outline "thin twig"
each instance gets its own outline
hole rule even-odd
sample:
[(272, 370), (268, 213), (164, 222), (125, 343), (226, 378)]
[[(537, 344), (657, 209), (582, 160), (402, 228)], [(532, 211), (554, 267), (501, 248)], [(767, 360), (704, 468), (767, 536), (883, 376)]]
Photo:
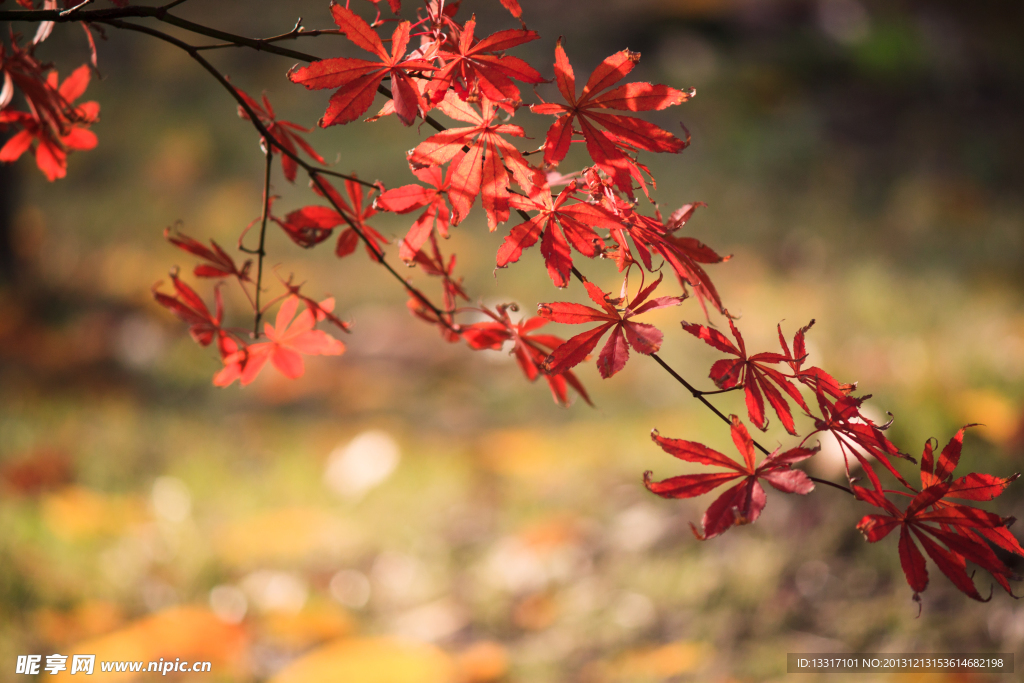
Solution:
[(96, 0), (83, 0), (80, 3), (70, 8), (64, 10), (60, 12), (59, 17), (65, 18), (88, 5), (92, 4)]
[(260, 300), (264, 260), (266, 255), (265, 246), (266, 228), (270, 213), (270, 183), (273, 154), (273, 148), (267, 140), (266, 149), (266, 159), (263, 189), (263, 206), (257, 256), (257, 274), (255, 299), (254, 338), (258, 339), (260, 335), (259, 326), (263, 312), (260, 306)]
[[(649, 355), (664, 369), (690, 392), (692, 396), (700, 401), (726, 423), (732, 425), (731, 419), (724, 414), (706, 399), (700, 391), (695, 388), (666, 363), (662, 358), (655, 353)], [(765, 455), (770, 455), (770, 451), (753, 439), (754, 446)]]
[(855, 495), (851, 489), (849, 488), (833, 482), (815, 477), (809, 476), (807, 477), (814, 482), (832, 487), (843, 491), (851, 495)]
[(698, 394), (702, 396), (715, 395), (733, 392), (744, 388), (740, 385), (738, 385), (727, 389), (723, 389), (711, 391), (698, 390)]
[(361, 179), (356, 176), (335, 171), (316, 167), (313, 167), (316, 173), (338, 177), (350, 181), (355, 182), (366, 187), (376, 189), (377, 185), (371, 182)]
[[(259, 44), (266, 45), (287, 40), (308, 37), (315, 37), (323, 35), (342, 35), (341, 29), (324, 29), (304, 30), (298, 23), (296, 27), (287, 33), (260, 39), (256, 39)], [(236, 42), (225, 42), (216, 44), (197, 46), (197, 50), (209, 50), (231, 48), (246, 47)]]

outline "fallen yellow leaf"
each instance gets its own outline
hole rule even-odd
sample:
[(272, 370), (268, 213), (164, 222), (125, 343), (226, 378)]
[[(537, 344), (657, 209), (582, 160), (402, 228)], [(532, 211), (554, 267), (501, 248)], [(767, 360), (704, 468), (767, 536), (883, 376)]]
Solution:
[(315, 650), (293, 662), (271, 679), (271, 683), (308, 683), (312, 681), (341, 681), (355, 683), (449, 683), (455, 680), (455, 667), (449, 656), (433, 646), (387, 638), (341, 639)]

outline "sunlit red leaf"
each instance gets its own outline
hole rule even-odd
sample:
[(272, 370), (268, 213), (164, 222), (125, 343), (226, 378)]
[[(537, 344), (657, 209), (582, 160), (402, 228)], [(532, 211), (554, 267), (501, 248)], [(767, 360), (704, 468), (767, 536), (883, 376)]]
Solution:
[[(308, 307), (296, 316), (300, 300), (297, 296), (289, 296), (280, 306), (273, 327), (267, 322), (263, 328), (269, 341), (252, 344), (225, 359), (225, 369), (214, 379), (217, 386), (226, 386), (239, 378), (243, 386), (253, 382), (268, 360), (284, 376), (294, 379), (304, 375), (304, 363), (302, 355), (340, 355), (346, 349), (341, 342), (322, 331), (313, 329), (316, 323), (316, 315)], [(333, 303), (321, 302), (321, 306), (328, 311), (333, 308)]]
[(513, 228), (497, 252), (496, 265), (500, 268), (517, 261), (524, 251), (540, 240), (542, 244), (541, 249), (549, 275), (556, 286), (563, 287), (567, 285), (571, 271), (572, 263), (569, 247), (590, 258), (596, 257), (603, 252), (604, 242), (593, 228), (611, 228), (617, 225), (615, 218), (598, 206), (582, 202), (569, 203), (575, 196), (577, 189), (575, 183), (570, 183), (553, 201), (549, 186), (545, 183), (531, 186), (529, 198), (514, 194), (509, 200), (514, 208), (527, 212), (536, 212), (535, 216)]
[(434, 71), (435, 65), (422, 59), (406, 58), (404, 53), (410, 39), (411, 23), (401, 21), (392, 34), (390, 51), (386, 49), (381, 39), (369, 24), (343, 4), (332, 4), (331, 10), (334, 21), (350, 41), (379, 58), (379, 62), (350, 58), (334, 58), (314, 62), (307, 66), (294, 68), (288, 75), (290, 81), (304, 85), (308, 89), (336, 89), (324, 115), (317, 124), (323, 127), (356, 121), (369, 108), (383, 79), (389, 76), (396, 114), (405, 125), (412, 125), (419, 112), (426, 110), (426, 105), (410, 74)]
[[(433, 94), (433, 102), (440, 102), (452, 87), (463, 101), (474, 95), (484, 97), (512, 111), (520, 103), (520, 93), (513, 80), (534, 84), (544, 82), (543, 78), (534, 68), (518, 57), (494, 54), (540, 38), (536, 32), (517, 29), (499, 31), (478, 41), (473, 38), (477, 22), (472, 17), (437, 53), (437, 58), (443, 61), (443, 66), (435, 72), (428, 88)], [(513, 8), (506, 5), (514, 15), (518, 16)]]
[(575, 74), (560, 42), (556, 46), (555, 81), (566, 104), (545, 103), (531, 106), (532, 112), (559, 116), (546, 135), (544, 160), (547, 165), (556, 165), (566, 156), (574, 133), (573, 124), (578, 123), (586, 143), (587, 150), (594, 162), (611, 177), (621, 190), (631, 194), (633, 179), (644, 185), (639, 169), (628, 153), (638, 149), (656, 152), (680, 152), (687, 143), (655, 125), (635, 117), (607, 113), (609, 110), (642, 111), (659, 110), (685, 102), (693, 96), (693, 91), (682, 91), (666, 86), (638, 82), (625, 84), (610, 90), (612, 86), (631, 72), (640, 57), (640, 53), (623, 50), (605, 59), (592, 73), (581, 94), (577, 97)]
[(704, 540), (722, 534), (733, 526), (751, 523), (757, 520), (766, 503), (766, 495), (758, 479), (764, 479), (781, 492), (805, 495), (813, 490), (814, 484), (803, 471), (791, 469), (793, 464), (812, 456), (817, 450), (798, 448), (782, 453), (775, 451), (757, 466), (753, 442), (747, 430), (736, 416), (732, 416), (731, 433), (735, 444), (743, 459), (742, 464), (700, 443), (678, 439), (663, 438), (655, 429), (651, 438), (668, 453), (686, 462), (723, 467), (731, 471), (720, 473), (706, 473), (676, 476), (659, 482), (651, 481), (650, 472), (644, 474), (644, 485), (653, 493), (666, 498), (689, 498), (704, 494), (727, 482), (741, 478), (740, 482), (725, 491), (709, 506), (702, 518), (703, 532), (691, 525), (697, 538)]
[(454, 166), (449, 183), (449, 198), (454, 214), (452, 223), (457, 224), (465, 218), (479, 194), (491, 231), (509, 218), (509, 171), (521, 187), (528, 188), (532, 186), (533, 171), (520, 152), (502, 136), (524, 137), (525, 133), (521, 127), (509, 124), (495, 124), (494, 120), (497, 115), (494, 103), (486, 98), (482, 99), (480, 111), (450, 95), (441, 105), (442, 110), (451, 117), (474, 125), (467, 127), (449, 129), (429, 137), (409, 154), (409, 162), (414, 167), (436, 166), (451, 162)]
[(545, 363), (545, 369), (556, 374), (563, 373), (583, 361), (606, 333), (611, 332), (611, 336), (600, 353), (597, 364), (601, 377), (608, 378), (620, 371), (628, 361), (629, 347), (648, 356), (660, 348), (662, 333), (651, 325), (631, 321), (633, 317), (651, 310), (681, 303), (682, 298), (668, 296), (647, 300), (650, 295), (661, 282), (660, 278), (645, 288), (621, 311), (608, 301), (608, 297), (599, 287), (589, 282), (584, 283), (588, 295), (602, 310), (580, 304), (564, 302), (546, 303), (538, 305), (538, 312), (541, 317), (556, 322), (571, 324), (598, 322), (599, 326), (575, 336), (554, 350)]

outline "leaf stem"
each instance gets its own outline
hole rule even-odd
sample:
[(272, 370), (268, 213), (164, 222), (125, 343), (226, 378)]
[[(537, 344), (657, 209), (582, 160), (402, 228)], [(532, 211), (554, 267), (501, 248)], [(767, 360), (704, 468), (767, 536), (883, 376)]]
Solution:
[(833, 482), (815, 477), (809, 476), (808, 478), (814, 482), (832, 487), (843, 491), (851, 495), (855, 495), (851, 489), (845, 486), (840, 485)]
[(260, 337), (259, 326), (263, 312), (260, 307), (260, 300), (264, 261), (266, 254), (265, 247), (266, 229), (270, 211), (270, 184), (273, 153), (273, 146), (266, 140), (266, 159), (263, 190), (263, 205), (259, 240), (257, 252), (257, 274), (255, 296), (255, 311), (253, 336), (256, 340)]

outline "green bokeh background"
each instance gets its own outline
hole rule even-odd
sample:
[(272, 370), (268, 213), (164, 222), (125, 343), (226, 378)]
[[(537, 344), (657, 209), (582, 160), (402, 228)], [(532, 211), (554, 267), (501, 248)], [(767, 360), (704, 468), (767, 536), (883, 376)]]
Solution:
[[(257, 139), (224, 91), (185, 55), (145, 37), (108, 29), (88, 97), (102, 104), (98, 149), (71, 156), (67, 178), (49, 185), (26, 158), (13, 167), (12, 252), (16, 267), (0, 294), (0, 680), (12, 679), (16, 654), (64, 652), (182, 604), (208, 607), (217, 586), (245, 599), (242, 648), (214, 666), (211, 680), (270, 680), (288, 665), (333, 639), (399, 635), (430, 642), (452, 658), (462, 680), (484, 680), (467, 653), (489, 642), (500, 679), (511, 681), (756, 681), (785, 679), (786, 652), (1024, 652), (1024, 611), (1006, 594), (979, 605), (957, 592), (932, 564), (920, 618), (899, 566), (895, 537), (869, 547), (853, 526), (867, 510), (828, 488), (799, 500), (770, 491), (762, 520), (707, 543), (695, 542), (688, 528), (712, 498), (666, 502), (644, 492), (640, 475), (670, 476), (684, 470), (647, 439), (652, 428), (731, 452), (728, 430), (651, 362), (635, 356), (620, 375), (601, 381), (591, 364), (578, 372), (597, 405), (557, 409), (542, 384), (528, 385), (508, 356), (451, 345), (406, 312), (403, 291), (360, 252), (339, 262), (329, 247), (304, 252), (272, 229), (268, 265), (283, 278), (293, 273), (311, 295), (331, 294), (354, 327), (342, 358), (310, 358), (305, 377), (289, 383), (268, 370), (251, 388), (213, 388), (217, 360), (151, 299), (150, 286), (187, 258), (160, 237), (168, 224), (228, 246), (259, 212), (263, 163)], [(943, 443), (965, 422), (985, 423), (968, 434), (960, 472), (1015, 473), (1024, 455), (1024, 161), (1024, 56), (1018, 40), (1024, 14), (1014, 3), (688, 0), (592, 1), (523, 2), (525, 23), (543, 37), (515, 52), (550, 76), (554, 42), (560, 35), (580, 80), (605, 56), (626, 47), (643, 53), (632, 78), (698, 89), (695, 100), (649, 118), (674, 131), (682, 120), (694, 141), (681, 155), (647, 155), (662, 208), (707, 201), (685, 230), (733, 259), (709, 270), (752, 349), (775, 350), (778, 322), (791, 334), (814, 317), (810, 360), (872, 395), (870, 410), (896, 415), (889, 437), (912, 455), (933, 435)], [(474, 213), (444, 246), (455, 252), (470, 295), (488, 305), (514, 301), (524, 310), (581, 293), (553, 289), (536, 249), (495, 274), (492, 257), (508, 226), (488, 234), (482, 214)], [(393, 186), (413, 181), (402, 155), (431, 133), (390, 120), (315, 131), (309, 139), (336, 169)], [(288, 83), (289, 59), (242, 50), (207, 53), (242, 89), (267, 93), (281, 117), (312, 126), (329, 97)], [(195, 21), (253, 37), (283, 33), (301, 16), (307, 29), (330, 27), (326, 2), (231, 2), (187, 3), (175, 11)], [(336, 495), (324, 481), (327, 462), (368, 429), (388, 435), (401, 453), (394, 473), (359, 496)], [(704, 389), (714, 353), (677, 327), (702, 315), (694, 301), (650, 317), (666, 334), (663, 357)], [(88, 58), (80, 28), (60, 25), (39, 53), (66, 74)], [(477, 13), (481, 33), (518, 26), (495, 0), (465, 0), (462, 13)], [(315, 201), (301, 180), (291, 186), (274, 172), (281, 213)], [(358, 53), (341, 38), (326, 35), (295, 46), (325, 57)], [(581, 269), (608, 290), (620, 282), (610, 263), (579, 260)], [(342, 605), (339, 572), (370, 589), (366, 603)], [(1024, 514), (1024, 495), (1017, 484), (991, 507), (1003, 515)], [(517, 119), (538, 146), (551, 119), (523, 112)], [(389, 238), (404, 235), (408, 217), (383, 215), (372, 223)], [(301, 595), (288, 604), (266, 597), (267, 576)], [(841, 465), (823, 453), (808, 468), (841, 482)], [(743, 412), (742, 400), (733, 394), (716, 400), (725, 412)], [(763, 443), (792, 443), (774, 422)], [(860, 674), (848, 680), (912, 680)], [(575, 149), (563, 169), (584, 161)], [(930, 673), (930, 680), (976, 680)]]

